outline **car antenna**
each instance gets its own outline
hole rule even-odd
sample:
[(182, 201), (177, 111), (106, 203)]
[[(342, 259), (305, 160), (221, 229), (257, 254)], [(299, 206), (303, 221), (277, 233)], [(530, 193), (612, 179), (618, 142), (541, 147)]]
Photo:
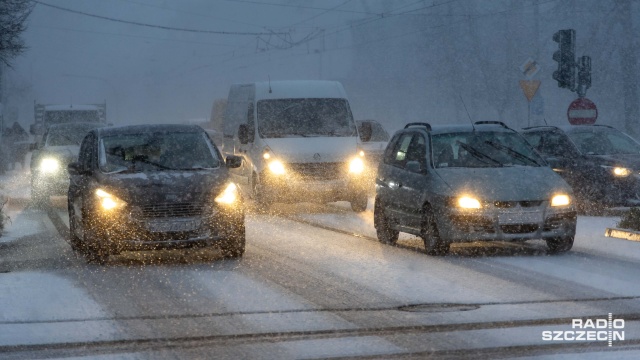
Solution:
[(272, 93), (272, 91), (270, 83), (270, 75), (268, 75), (268, 81), (269, 91), (267, 92)]
[(465, 103), (462, 96), (459, 93), (459, 96), (463, 104), (465, 111), (467, 114), (473, 129), (473, 131), (475, 131), (475, 127), (470, 115), (468, 111)]
[(547, 117), (543, 118), (543, 120), (546, 126), (548, 126), (548, 123), (546, 122), (546, 118)]

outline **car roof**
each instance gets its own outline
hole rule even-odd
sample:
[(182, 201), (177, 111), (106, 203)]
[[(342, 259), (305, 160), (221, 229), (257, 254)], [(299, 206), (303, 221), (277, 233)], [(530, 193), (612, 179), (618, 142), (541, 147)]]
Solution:
[(540, 130), (550, 130), (555, 129), (560, 130), (566, 133), (570, 133), (575, 131), (579, 131), (587, 129), (608, 129), (619, 130), (614, 127), (608, 125), (600, 124), (584, 124), (582, 125), (561, 125), (557, 126), (551, 125), (547, 125), (527, 127), (522, 129), (523, 132), (530, 132)]
[[(463, 132), (473, 132), (471, 131), (480, 132), (516, 132), (512, 129), (499, 124), (481, 124), (467, 125), (451, 124), (449, 125), (435, 125), (431, 126), (429, 132), (432, 134), (443, 134)], [(427, 131), (426, 126), (420, 126), (418, 125), (399, 130), (399, 132), (410, 130), (421, 129)]]
[(101, 128), (97, 130), (100, 136), (122, 135), (129, 134), (141, 134), (155, 132), (204, 132), (203, 128), (197, 125), (185, 124), (144, 124), (142, 125), (126, 125)]

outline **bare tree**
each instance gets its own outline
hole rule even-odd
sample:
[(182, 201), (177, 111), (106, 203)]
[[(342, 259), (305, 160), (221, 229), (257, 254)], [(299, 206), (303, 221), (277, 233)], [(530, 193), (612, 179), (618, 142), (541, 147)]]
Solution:
[(35, 4), (30, 0), (0, 0), (0, 63), (11, 67), (11, 60), (24, 52), (27, 48), (21, 36), (22, 32), (26, 29), (26, 20), (33, 9)]

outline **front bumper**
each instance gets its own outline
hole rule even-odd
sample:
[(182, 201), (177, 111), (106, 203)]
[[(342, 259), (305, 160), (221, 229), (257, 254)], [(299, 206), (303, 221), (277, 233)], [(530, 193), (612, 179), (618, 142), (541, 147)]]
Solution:
[(516, 241), (575, 236), (577, 217), (576, 211), (572, 207), (560, 210), (545, 206), (541, 206), (532, 209), (494, 210), (462, 211), (458, 209), (444, 208), (438, 213), (437, 220), (438, 229), (441, 237), (449, 242), (494, 241)]
[(222, 240), (242, 234), (244, 230), (244, 211), (239, 207), (232, 209), (223, 209), (215, 207), (200, 215), (180, 217), (142, 217), (134, 211), (124, 211), (118, 214), (112, 214), (98, 213), (92, 220), (102, 235), (100, 240), (105, 243), (96, 245), (101, 248), (107, 248), (111, 252), (184, 248), (212, 246), (217, 244)]

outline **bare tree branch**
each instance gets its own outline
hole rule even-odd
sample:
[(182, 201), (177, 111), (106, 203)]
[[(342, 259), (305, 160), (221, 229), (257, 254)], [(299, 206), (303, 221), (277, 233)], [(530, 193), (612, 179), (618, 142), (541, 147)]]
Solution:
[(31, 13), (35, 5), (31, 0), (0, 0), (0, 63), (4, 64), (11, 68), (11, 61), (16, 57), (25, 52), (28, 48), (21, 37), (22, 32), (26, 30), (27, 26), (26, 21), (28, 17)]

